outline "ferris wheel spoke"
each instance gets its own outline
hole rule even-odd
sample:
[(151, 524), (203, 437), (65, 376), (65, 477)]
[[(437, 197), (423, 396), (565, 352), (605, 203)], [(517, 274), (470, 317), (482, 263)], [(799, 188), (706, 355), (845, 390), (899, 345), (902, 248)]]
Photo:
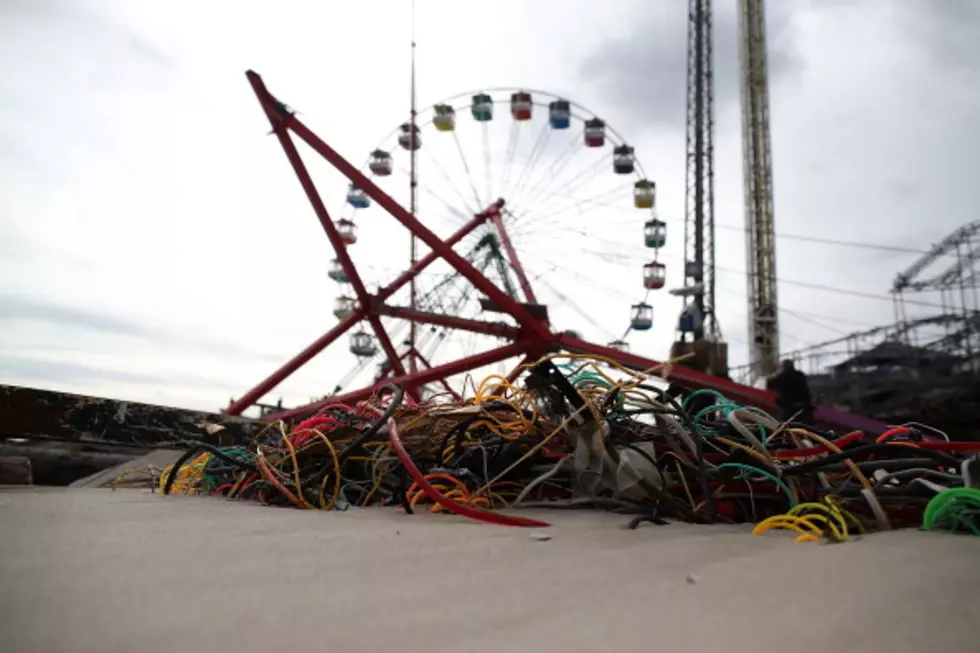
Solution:
[(485, 203), (480, 197), (468, 162), (456, 132), (454, 130), (453, 138), (461, 161), (476, 202), (477, 210), (482, 210), (491, 200), (490, 196)]
[[(536, 188), (537, 192), (530, 197), (529, 204), (535, 204), (543, 197), (551, 194), (564, 192), (574, 184), (577, 179), (592, 171), (600, 169), (611, 158), (612, 154), (606, 154), (588, 165), (583, 169), (568, 178), (565, 173), (573, 159), (570, 159), (552, 174), (547, 176)], [(580, 143), (572, 153), (585, 149)]]
[(503, 168), (500, 175), (501, 181), (500, 191), (503, 196), (506, 192), (515, 155), (520, 128), (518, 123), (515, 120), (511, 125), (509, 133), (507, 148), (503, 162)]
[(478, 212), (476, 208), (470, 204), (455, 181), (450, 176), (445, 169), (437, 160), (427, 153), (426, 157), (426, 161), (432, 164), (459, 199), (466, 212), (471, 216)]
[(484, 154), (484, 170), (486, 189), (486, 195), (489, 201), (494, 200), (493, 187), (492, 162), (492, 151), (490, 147), (489, 134), (488, 126), (487, 122), (481, 122), (482, 141)]
[(531, 179), (550, 139), (551, 130), (544, 132), (546, 136), (545, 140), (539, 150), (535, 153), (522, 176), (522, 180), (518, 185), (514, 193), (513, 202), (515, 206), (520, 206), (529, 188)]
[[(559, 306), (570, 308), (574, 312), (579, 314), (591, 323), (595, 324), (606, 336), (611, 336), (610, 340), (617, 339), (613, 330), (600, 324), (596, 324), (595, 318), (585, 311), (580, 306), (547, 280), (543, 280), (544, 285), (557, 297), (560, 302)], [(592, 278), (585, 277), (577, 272), (566, 268), (552, 261), (547, 261), (553, 271), (557, 269), (576, 277), (586, 284), (596, 288), (600, 297), (607, 297), (611, 294), (617, 295), (630, 304), (634, 303), (634, 297), (627, 294), (616, 288), (608, 287), (601, 284), (596, 284)], [(577, 283), (575, 287), (581, 290), (581, 283)], [(627, 326), (627, 335), (631, 327)], [(543, 275), (538, 275), (534, 278), (543, 277)], [(625, 333), (620, 339), (626, 338)]]
[(582, 197), (569, 196), (565, 197), (559, 197), (539, 208), (540, 213), (537, 219), (545, 219), (555, 215), (601, 204), (609, 201), (616, 197), (622, 197), (626, 190), (621, 182), (619, 185), (595, 191), (593, 195)]
[(419, 183), (418, 187), (443, 205), (458, 219), (465, 223), (467, 221), (472, 218), (472, 215), (468, 215), (457, 207), (436, 193), (432, 188), (427, 185)]
[(527, 158), (526, 165), (523, 166), (515, 184), (513, 191), (510, 194), (515, 203), (528, 179), (528, 177), (534, 170), (552, 131), (548, 122), (544, 122)]
[(552, 291), (563, 303), (600, 331), (611, 339), (615, 339), (615, 335), (606, 327), (601, 324), (569, 297), (556, 288), (544, 278), (541, 278), (542, 283)]
[[(549, 166), (535, 182), (532, 187), (539, 190), (543, 181), (557, 179), (572, 160), (574, 155), (584, 147), (583, 143), (584, 129), (578, 132), (567, 148), (563, 151), (561, 155), (555, 158)], [(536, 201), (536, 195), (532, 195), (529, 201), (532, 203)]]
[[(613, 201), (603, 201), (595, 196), (586, 197), (576, 194), (568, 193), (548, 192), (547, 195), (553, 198), (570, 200), (574, 203), (579, 201), (588, 200), (590, 204), (599, 207), (618, 210), (624, 214), (617, 219), (622, 222), (633, 222), (637, 214), (641, 211), (632, 206), (628, 207), (623, 207), (622, 202), (616, 203)], [(618, 192), (627, 192), (631, 189), (626, 185), (615, 187)], [(630, 213), (634, 217), (626, 217), (625, 213)], [(652, 210), (647, 209), (647, 214), (653, 214)]]
[(581, 170), (559, 186), (553, 190), (547, 187), (543, 189), (539, 189), (539, 193), (535, 198), (536, 203), (542, 196), (555, 197), (560, 197), (570, 191), (575, 187), (580, 187), (590, 182), (600, 174), (607, 161), (611, 156), (611, 154), (597, 160), (589, 166)]
[[(513, 222), (515, 231), (526, 235), (556, 225), (565, 228), (570, 221), (584, 209), (596, 204), (601, 204), (602, 200), (623, 192), (622, 187), (617, 187), (598, 192), (594, 197), (574, 198), (568, 204), (568, 198), (563, 198), (558, 202), (553, 202), (545, 205), (540, 212), (533, 213), (529, 212), (517, 217)], [(587, 224), (589, 219), (584, 218)], [(563, 200), (567, 204), (561, 204)]]
[[(631, 251), (634, 246), (628, 244), (621, 241), (614, 241), (597, 236), (594, 231), (588, 231), (567, 226), (562, 228), (565, 234), (573, 234), (580, 237), (590, 246), (606, 244), (614, 246), (618, 249), (627, 251), (614, 252), (590, 250), (586, 248), (581, 249), (609, 262), (618, 264), (633, 263), (639, 261), (645, 261), (649, 255), (649, 248), (644, 248)], [(526, 239), (534, 235), (536, 230), (520, 232), (519, 238)]]
[(523, 266), (525, 260), (530, 260), (539, 261), (553, 266), (557, 269), (577, 278), (589, 286), (597, 289), (606, 295), (612, 294), (624, 298), (630, 299), (632, 296), (613, 286), (609, 286), (599, 283), (592, 277), (586, 276), (575, 270), (573, 270), (558, 262), (546, 257), (538, 256), (537, 257), (531, 256), (525, 251), (519, 249), (515, 246)]

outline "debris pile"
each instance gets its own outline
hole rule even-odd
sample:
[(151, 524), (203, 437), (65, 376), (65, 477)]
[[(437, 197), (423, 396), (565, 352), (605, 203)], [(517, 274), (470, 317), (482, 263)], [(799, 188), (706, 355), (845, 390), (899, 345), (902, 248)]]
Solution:
[(562, 353), (518, 369), (516, 384), (501, 376), (484, 378), (467, 401), (441, 395), (416, 404), (399, 387), (387, 386), (372, 399), (354, 405), (328, 404), (300, 423), (271, 422), (249, 446), (217, 447), (194, 442), (175, 464), (165, 469), (158, 480), (163, 494), (206, 494), (300, 508), (330, 510), (366, 506), (400, 506), (406, 511), (451, 512), (484, 521), (513, 526), (545, 526), (549, 524), (515, 514), (521, 508), (598, 508), (633, 516), (628, 526), (677, 520), (694, 523), (756, 523), (755, 534), (774, 528), (798, 532), (797, 541), (844, 541), (858, 533), (902, 527), (940, 528), (980, 535), (980, 443), (951, 441), (949, 435), (920, 424), (899, 425), (873, 438), (862, 432), (835, 433), (793, 423), (782, 423), (759, 409), (738, 405), (713, 390), (692, 391), (593, 357)]

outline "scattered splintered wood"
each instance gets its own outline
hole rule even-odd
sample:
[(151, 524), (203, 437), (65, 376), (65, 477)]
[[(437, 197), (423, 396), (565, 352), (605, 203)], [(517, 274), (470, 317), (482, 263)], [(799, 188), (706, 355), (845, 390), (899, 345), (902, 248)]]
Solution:
[(257, 420), (155, 405), (6, 385), (0, 385), (0, 439), (8, 438), (76, 442), (95, 442), (145, 448), (165, 448), (168, 444), (191, 440), (223, 445), (247, 443), (264, 425)]

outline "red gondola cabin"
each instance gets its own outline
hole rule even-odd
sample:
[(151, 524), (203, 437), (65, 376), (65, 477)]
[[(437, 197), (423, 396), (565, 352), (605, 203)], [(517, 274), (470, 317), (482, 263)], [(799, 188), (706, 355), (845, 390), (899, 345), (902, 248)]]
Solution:
[(604, 121), (598, 118), (593, 118), (586, 121), (584, 127), (584, 139), (586, 147), (602, 147), (605, 142), (606, 127)]
[(356, 227), (355, 223), (347, 219), (340, 219), (335, 222), (335, 225), (342, 241), (346, 245), (351, 245), (355, 244), (357, 240), (356, 233)]
[(655, 261), (645, 265), (643, 269), (643, 277), (644, 287), (648, 289), (655, 290), (660, 289), (664, 287), (666, 278), (665, 271), (665, 265)]
[(514, 120), (521, 121), (526, 121), (531, 119), (533, 106), (531, 94), (522, 91), (511, 94), (511, 110)]

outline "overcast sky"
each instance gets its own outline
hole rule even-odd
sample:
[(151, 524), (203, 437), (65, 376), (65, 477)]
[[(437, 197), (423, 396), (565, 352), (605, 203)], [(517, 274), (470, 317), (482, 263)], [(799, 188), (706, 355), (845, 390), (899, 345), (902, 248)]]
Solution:
[[(338, 288), (324, 277), (330, 248), (242, 74), (251, 67), (331, 145), (358, 164), (408, 114), (410, 9), (407, 1), (265, 3), (227, 0), (0, 0), (0, 207), (0, 382), (214, 409), (248, 388), (332, 326), (331, 304)], [(885, 298), (893, 277), (917, 258), (915, 253), (835, 246), (805, 239), (834, 239), (921, 249), (977, 216), (980, 188), (974, 179), (980, 142), (980, 8), (967, 0), (785, 0), (769, 3), (769, 35), (782, 348), (788, 350), (893, 320), (890, 301), (813, 288), (822, 285)], [(678, 286), (682, 252), (686, 3), (679, 0), (593, 2), (546, 0), (469, 3), (417, 0), (419, 105), (472, 90), (497, 87), (535, 87), (574, 100), (600, 115), (633, 145), (649, 176), (659, 184), (659, 214), (669, 224), (668, 285)], [(595, 247), (568, 236), (536, 236), (519, 245), (555, 308), (555, 323), (601, 342), (622, 331), (630, 302), (643, 298), (638, 271), (648, 254), (617, 236), (634, 214), (595, 206), (575, 224), (595, 228)], [(744, 236), (734, 2), (716, 2), (718, 318), (736, 364), (747, 360)], [(276, 392), (292, 403), (326, 393), (353, 364), (344, 341)], [(403, 265), (402, 241), (385, 243), (378, 210), (365, 219), (358, 256), (381, 256), (365, 277), (381, 284)], [(669, 347), (679, 305), (674, 298), (657, 295), (657, 328), (629, 338), (634, 351), (661, 359)], [(328, 206), (341, 208), (346, 185), (336, 173), (310, 163)], [(589, 317), (578, 322), (560, 297), (569, 295)], [(422, 182), (436, 184), (437, 170), (422, 163)], [(460, 174), (458, 159), (443, 160), (452, 177)], [(507, 132), (491, 149), (507, 149)]]

